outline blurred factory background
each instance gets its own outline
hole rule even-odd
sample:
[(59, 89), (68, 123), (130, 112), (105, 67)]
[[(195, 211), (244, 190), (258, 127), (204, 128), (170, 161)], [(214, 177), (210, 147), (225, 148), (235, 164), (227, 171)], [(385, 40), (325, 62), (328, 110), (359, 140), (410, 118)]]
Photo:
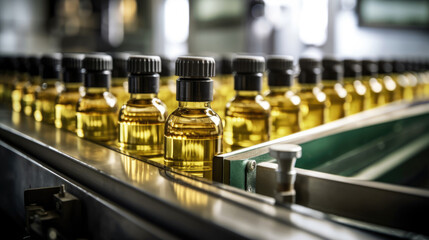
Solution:
[(191, 53), (219, 53), (240, 52), (270, 54), (287, 54), (296, 57), (309, 54), (333, 54), (343, 57), (408, 57), (429, 56), (429, 0), (423, 0), (231, 0), (96, 0), (0, 0), (0, 53), (21, 53), (88, 51), (128, 51), (169, 55), (175, 55)]

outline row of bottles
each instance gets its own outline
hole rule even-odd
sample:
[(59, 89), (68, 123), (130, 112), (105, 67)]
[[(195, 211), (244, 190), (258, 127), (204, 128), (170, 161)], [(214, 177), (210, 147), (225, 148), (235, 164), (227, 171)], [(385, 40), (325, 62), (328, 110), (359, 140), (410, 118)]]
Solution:
[[(215, 155), (240, 149), (307, 129), (394, 101), (429, 98), (429, 73), (426, 66), (421, 64), (410, 64), (399, 61), (345, 60), (341, 61), (335, 58), (303, 58), (299, 59), (300, 74), (296, 76), (293, 58), (286, 56), (272, 56), (266, 59), (258, 56), (237, 56), (221, 62), (221, 72), (215, 78), (215, 62), (213, 58), (203, 57), (179, 57), (175, 63), (175, 75), (180, 77), (175, 81), (172, 77), (173, 61), (156, 56), (132, 55), (118, 53), (111, 56), (100, 54), (47, 54), (40, 57), (1, 57), (0, 94), (2, 102), (11, 103), (13, 111), (22, 112), (38, 121), (45, 122), (76, 133), (79, 137), (114, 144), (126, 152), (149, 157), (164, 156), (165, 164), (206, 178), (211, 178), (212, 159)], [(269, 90), (262, 94), (265, 73)], [(214, 97), (213, 110), (210, 105)]]

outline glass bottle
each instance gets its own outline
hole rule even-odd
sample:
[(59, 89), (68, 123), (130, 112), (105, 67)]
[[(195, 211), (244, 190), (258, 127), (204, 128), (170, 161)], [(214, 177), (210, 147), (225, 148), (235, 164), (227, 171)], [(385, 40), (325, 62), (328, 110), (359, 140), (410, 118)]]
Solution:
[(85, 69), (83, 69), (82, 64), (84, 58), (84, 54), (64, 54), (62, 61), (62, 66), (63, 70), (62, 77), (64, 88), (58, 95), (55, 102), (55, 127), (65, 129), (72, 132), (76, 132), (76, 106), (83, 90), (82, 84), (84, 79)]
[(324, 58), (322, 61), (323, 71), (322, 75), (323, 91), (326, 95), (326, 106), (327, 116), (326, 122), (334, 121), (349, 115), (348, 111), (350, 103), (347, 92), (343, 85), (343, 75), (344, 69), (343, 65), (341, 61), (335, 58)]
[(19, 56), (15, 59), (17, 59), (18, 67), (18, 71), (16, 80), (14, 83), (13, 89), (11, 94), (12, 106), (13, 111), (20, 113), (22, 109), (22, 104), (21, 106), (23, 96), (24, 88), (29, 84), (28, 65), (27, 57), (25, 56)]
[(160, 86), (158, 96), (161, 101), (167, 106), (168, 113), (170, 113), (177, 108), (178, 104), (176, 100), (176, 83), (174, 75), (174, 62), (172, 58), (165, 56), (161, 56), (161, 62), (162, 68), (161, 66), (160, 81)]
[(313, 58), (301, 58), (299, 61), (301, 71), (298, 79), (299, 85), (299, 89), (297, 93), (301, 100), (301, 109), (300, 109), (303, 119), (302, 126), (302, 130), (309, 129), (326, 123), (327, 118), (326, 103), (326, 94), (322, 91), (321, 84), (321, 61), (317, 59)]
[(263, 77), (263, 73), (265, 70), (265, 58), (257, 56), (237, 56), (233, 61), (234, 83), (235, 96), (227, 103), (225, 113), (225, 130), (224, 135), (226, 152), (232, 151), (247, 147), (270, 140), (271, 125), (270, 112), (271, 110), (270, 105), (261, 94)]
[(117, 105), (120, 107), (127, 102), (130, 96), (128, 92), (128, 82), (127, 61), (130, 55), (131, 54), (118, 52), (110, 54), (112, 56), (113, 62), (112, 76), (110, 92), (116, 97), (117, 101)]
[(397, 59), (393, 61), (392, 77), (398, 87), (398, 91), (401, 99), (404, 100), (408, 101), (412, 101), (413, 97), (413, 89), (411, 85), (409, 80), (405, 74), (405, 63), (401, 60)]
[(113, 94), (109, 91), (111, 79), (112, 60), (111, 56), (99, 54), (92, 54), (90, 55), (86, 55), (83, 61), (83, 67), (86, 71), (84, 82), (84, 92), (77, 103), (76, 110), (76, 117), (77, 122), (76, 127), (76, 132), (79, 137), (97, 141), (104, 141), (106, 142), (115, 140), (117, 137), (117, 101)]
[(164, 156), (166, 165), (184, 171), (188, 172), (196, 176), (212, 179), (212, 160), (215, 155), (222, 153), (222, 140), (223, 128), (221, 119), (216, 112), (211, 109), (210, 103), (213, 99), (213, 78), (215, 71), (215, 62), (213, 58), (203, 57), (193, 57), (186, 56), (180, 57), (176, 60), (176, 73), (179, 77), (177, 80), (177, 93), (176, 98), (179, 103), (179, 107), (169, 115), (165, 127), (165, 151)]
[(165, 122), (167, 118), (167, 110), (165, 105), (161, 100), (156, 97), (159, 90), (159, 73), (161, 70), (161, 59), (157, 56), (150, 56), (136, 55), (130, 57), (128, 61), (128, 69), (130, 74), (128, 79), (130, 98), (122, 107), (119, 113), (119, 132), (118, 141), (122, 150), (132, 154), (146, 156), (158, 156), (164, 154), (164, 132)]
[(40, 61), (41, 65), (41, 76), (42, 78), (40, 88), (36, 89), (35, 100), (34, 117), (36, 121), (40, 122), (42, 121), (50, 124), (54, 124), (55, 116), (55, 101), (56, 97), (61, 90), (61, 86), (59, 82), (60, 73), (61, 69), (61, 54), (57, 53), (43, 55)]
[(35, 95), (37, 91), (40, 91), (41, 78), (40, 73), (40, 57), (38, 56), (32, 56), (28, 57), (28, 67), (29, 79), (28, 84), (24, 87), (23, 92), (22, 100), (21, 103), (23, 111), (26, 116), (33, 116), (35, 105)]
[(367, 94), (370, 101), (366, 102), (365, 109), (369, 109), (384, 105), (386, 102), (386, 92), (381, 81), (377, 78), (378, 70), (378, 66), (376, 61), (372, 60), (362, 60), (362, 66), (363, 82), (367, 89)]
[(349, 102), (349, 106), (348, 113), (349, 115), (357, 113), (363, 111), (365, 106), (365, 102), (370, 100), (366, 98), (366, 93), (367, 89), (361, 81), (362, 67), (360, 61), (353, 59), (346, 59), (343, 61), (344, 67), (344, 87), (347, 92), (347, 102)]
[(217, 112), (222, 119), (225, 119), (225, 107), (228, 101), (234, 97), (234, 82), (232, 66), (232, 61), (234, 56), (231, 54), (227, 54), (220, 56), (219, 60), (216, 64), (217, 68), (216, 76), (216, 80), (214, 86), (214, 100), (212, 105), (214, 110)]
[(292, 89), (294, 79), (293, 58), (289, 56), (270, 56), (267, 60), (268, 83), (270, 90), (265, 93), (265, 98), (269, 103), (271, 107), (271, 131), (270, 135), (271, 139), (276, 139), (297, 132), (301, 130), (302, 118), (300, 108), (301, 100)]
[(401, 93), (399, 88), (396, 83), (393, 79), (392, 77), (393, 65), (393, 61), (389, 60), (379, 60), (378, 63), (378, 77), (381, 81), (384, 89), (385, 89), (385, 99), (386, 103), (390, 103), (401, 99)]

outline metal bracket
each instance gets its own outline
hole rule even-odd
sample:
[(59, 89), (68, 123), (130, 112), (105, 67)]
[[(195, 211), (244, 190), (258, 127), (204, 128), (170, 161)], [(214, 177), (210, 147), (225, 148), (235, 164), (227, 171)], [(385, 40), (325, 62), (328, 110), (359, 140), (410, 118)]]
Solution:
[(256, 165), (257, 165), (255, 160), (248, 160), (246, 164), (246, 183), (245, 185), (246, 189), (244, 189), (248, 192), (252, 192), (253, 193), (255, 192), (256, 174)]

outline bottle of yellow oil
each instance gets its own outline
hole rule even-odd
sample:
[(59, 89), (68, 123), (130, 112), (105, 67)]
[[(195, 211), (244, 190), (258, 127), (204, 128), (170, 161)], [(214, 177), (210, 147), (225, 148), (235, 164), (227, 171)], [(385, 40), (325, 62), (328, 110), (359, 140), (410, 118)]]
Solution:
[(58, 128), (62, 128), (72, 132), (76, 132), (76, 106), (83, 90), (83, 82), (84, 78), (85, 70), (82, 65), (84, 57), (84, 54), (64, 54), (62, 60), (62, 66), (63, 70), (62, 75), (62, 79), (64, 86), (62, 92), (58, 94), (55, 103), (55, 126)]
[(412, 96), (413, 94), (412, 100), (416, 100), (419, 98), (418, 93), (419, 80), (418, 79), (414, 72), (414, 71), (411, 60), (409, 59), (408, 59), (404, 61), (405, 70), (404, 74), (408, 80), (409, 86), (411, 87), (412, 91)]
[(86, 71), (84, 82), (84, 92), (77, 103), (76, 110), (77, 123), (76, 128), (76, 132), (79, 137), (97, 141), (112, 141), (117, 139), (117, 101), (113, 94), (109, 91), (111, 82), (112, 57), (108, 55), (98, 54), (92, 54), (90, 55), (86, 55), (83, 61), (83, 67)]
[(294, 72), (293, 57), (289, 56), (270, 56), (267, 60), (267, 67), (268, 83), (270, 90), (265, 93), (265, 98), (269, 103), (271, 107), (271, 131), (270, 135), (271, 139), (276, 139), (297, 132), (301, 130), (302, 118), (300, 110), (300, 106), (301, 102), (300, 97), (296, 95), (292, 89), (294, 82)]
[(361, 80), (362, 73), (362, 69), (361, 62), (357, 60), (353, 59), (346, 59), (343, 61), (344, 67), (344, 87), (347, 91), (347, 102), (349, 102), (349, 108), (348, 113), (349, 115), (357, 113), (363, 111), (365, 106), (365, 102), (370, 100), (366, 98), (366, 93), (367, 89)]
[(161, 62), (160, 83), (160, 87), (158, 95), (159, 99), (167, 106), (168, 113), (170, 113), (176, 109), (178, 105), (176, 98), (176, 82), (174, 74), (174, 62), (172, 58), (167, 56), (161, 56)]
[(128, 82), (127, 61), (130, 55), (131, 54), (120, 52), (116, 52), (110, 54), (113, 60), (112, 78), (110, 92), (115, 96), (117, 100), (117, 104), (119, 108), (127, 102), (129, 98), (128, 87)]
[(234, 83), (234, 88), (236, 95), (227, 103), (225, 113), (225, 130), (224, 135), (226, 152), (232, 151), (247, 147), (270, 140), (271, 125), (270, 112), (271, 110), (270, 105), (261, 94), (263, 73), (265, 70), (265, 58), (257, 56), (237, 56), (233, 61)]
[(217, 68), (216, 75), (216, 81), (214, 85), (214, 95), (213, 108), (219, 115), (225, 121), (225, 107), (228, 101), (233, 98), (235, 93), (234, 90), (234, 80), (232, 66), (232, 62), (234, 55), (230, 54), (225, 54), (221, 56), (216, 64)]
[(28, 65), (27, 57), (23, 55), (16, 57), (17, 61), (18, 67), (18, 70), (17, 77), (13, 87), (11, 98), (12, 98), (12, 107), (13, 111), (17, 112), (21, 112), (22, 108), (21, 102), (23, 97), (24, 88), (29, 84)]
[(393, 79), (392, 77), (393, 67), (393, 61), (389, 60), (379, 60), (378, 63), (378, 77), (381, 81), (384, 89), (385, 89), (385, 97), (386, 103), (390, 103), (401, 99), (401, 93), (399, 87)]
[(407, 101), (412, 101), (413, 99), (413, 89), (411, 85), (409, 80), (405, 74), (405, 65), (404, 61), (397, 59), (393, 61), (392, 77), (395, 82), (397, 85), (399, 93), (401, 99)]
[(324, 58), (322, 61), (323, 70), (322, 77), (323, 91), (326, 95), (326, 104), (327, 116), (326, 122), (334, 121), (349, 115), (348, 111), (350, 104), (349, 98), (347, 98), (348, 93), (347, 92), (343, 85), (343, 75), (344, 69), (342, 61), (333, 57), (328, 58)]
[(167, 118), (167, 110), (165, 105), (161, 100), (156, 97), (159, 90), (159, 72), (161, 72), (161, 58), (156, 56), (131, 55), (128, 61), (128, 71), (130, 74), (128, 80), (128, 90), (130, 94), (130, 99), (122, 107), (119, 113), (119, 132), (118, 141), (122, 150), (132, 154), (146, 156), (158, 156), (164, 154), (164, 132), (165, 122)]
[(421, 65), (421, 73), (422, 77), (424, 80), (424, 88), (423, 93), (424, 91), (424, 96), (427, 100), (429, 97), (429, 61), (427, 58), (426, 60), (422, 60)]
[(300, 68), (300, 72), (298, 80), (299, 84), (299, 89), (297, 94), (301, 100), (301, 112), (303, 119), (302, 126), (302, 130), (309, 129), (326, 123), (327, 118), (326, 103), (326, 94), (322, 90), (321, 78), (322, 74), (321, 61), (315, 58), (300, 58), (299, 63)]
[(195, 57), (186, 56), (177, 58), (175, 74), (179, 76), (177, 80), (177, 93), (176, 98), (179, 103), (179, 107), (169, 115), (165, 127), (165, 151), (164, 156), (166, 165), (184, 171), (188, 172), (194, 175), (208, 179), (212, 179), (212, 160), (215, 155), (222, 153), (222, 142), (223, 130), (221, 118), (211, 108), (210, 103), (213, 99), (213, 80), (211, 79), (215, 74), (215, 62), (213, 58), (205, 57)]
[(23, 95), (21, 103), (23, 111), (26, 116), (33, 116), (35, 105), (35, 96), (36, 92), (40, 90), (41, 79), (40, 72), (40, 57), (38, 56), (29, 56), (28, 59), (29, 84), (24, 87), (23, 91)]
[(412, 73), (413, 73), (417, 80), (416, 93), (417, 99), (424, 99), (425, 97), (424, 91), (425, 85), (425, 79), (423, 75), (421, 73), (421, 69), (419, 59), (412, 59), (411, 62)]
[(386, 92), (381, 81), (378, 78), (378, 66), (376, 61), (367, 59), (362, 61), (362, 66), (363, 82), (367, 89), (367, 97), (371, 100), (366, 103), (365, 109), (369, 109), (384, 105), (386, 102)]
[(35, 101), (34, 116), (35, 120), (40, 122), (42, 121), (50, 124), (54, 124), (55, 116), (55, 101), (56, 97), (61, 90), (61, 86), (59, 80), (61, 69), (61, 59), (62, 55), (58, 53), (49, 54), (43, 55), (40, 61), (41, 65), (41, 76), (42, 78), (40, 88), (37, 89), (35, 96)]

